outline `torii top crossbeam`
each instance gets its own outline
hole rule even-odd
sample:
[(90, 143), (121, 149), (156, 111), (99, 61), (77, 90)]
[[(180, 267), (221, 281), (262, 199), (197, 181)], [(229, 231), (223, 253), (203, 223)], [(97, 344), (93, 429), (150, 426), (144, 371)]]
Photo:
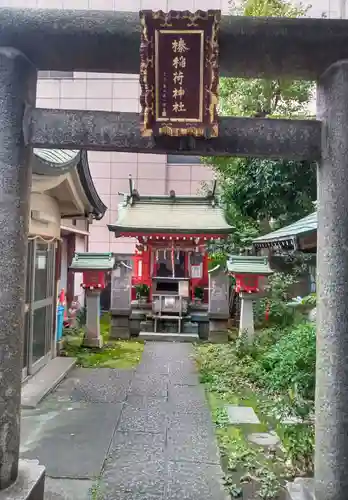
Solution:
[[(41, 70), (82, 71), (133, 74), (139, 74), (140, 60), (139, 56), (140, 36), (139, 14), (134, 12), (125, 12), (25, 9), (1, 8), (0, 13), (0, 45), (14, 47), (21, 51)], [(348, 59), (348, 20), (334, 19), (335, 20), (306, 18), (256, 18), (233, 16), (222, 16), (220, 40), (220, 72), (222, 76), (278, 78), (284, 76), (316, 80), (331, 64), (339, 60)]]

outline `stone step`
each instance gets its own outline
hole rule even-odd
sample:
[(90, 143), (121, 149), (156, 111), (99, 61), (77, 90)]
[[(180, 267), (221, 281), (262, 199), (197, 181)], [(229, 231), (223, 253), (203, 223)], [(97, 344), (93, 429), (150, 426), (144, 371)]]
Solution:
[(139, 340), (153, 341), (172, 342), (198, 342), (200, 337), (196, 334), (172, 333), (164, 333), (144, 332), (140, 332), (139, 336)]
[(35, 408), (45, 396), (55, 389), (56, 386), (66, 377), (69, 372), (76, 364), (76, 358), (64, 357), (57, 357), (47, 362), (49, 363), (40, 370), (32, 377), (28, 379), (28, 381), (23, 384), (21, 398), (21, 404), (22, 408)]

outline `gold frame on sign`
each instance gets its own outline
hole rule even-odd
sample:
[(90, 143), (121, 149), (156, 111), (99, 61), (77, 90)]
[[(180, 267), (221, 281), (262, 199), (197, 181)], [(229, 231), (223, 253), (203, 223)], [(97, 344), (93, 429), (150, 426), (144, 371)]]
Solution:
[[(157, 122), (162, 122), (163, 126), (158, 127), (160, 135), (181, 136), (189, 135), (197, 137), (206, 135), (207, 126), (195, 127), (194, 123), (202, 122), (205, 116), (209, 115), (210, 137), (218, 137), (217, 105), (218, 101), (218, 57), (219, 53), (218, 44), (219, 27), (221, 15), (220, 11), (211, 10), (207, 12), (199, 11), (195, 13), (172, 11), (165, 13), (161, 11), (154, 12), (144, 11), (140, 12), (141, 32), (141, 55), (140, 76), (141, 94), (140, 98), (141, 106), (141, 134), (144, 138), (154, 135), (150, 124), (153, 119)], [(204, 38), (204, 30), (183, 29), (179, 30), (158, 30), (163, 33), (191, 34), (202, 33), (201, 55), (200, 76), (200, 105), (205, 106), (200, 111), (201, 120), (197, 119), (173, 118), (158, 117), (159, 108), (158, 63), (159, 58), (157, 29), (155, 32), (155, 40), (149, 38), (146, 17), (149, 13), (156, 20), (160, 19), (164, 23), (159, 27), (163, 28), (172, 26), (171, 21), (180, 19), (187, 21), (187, 28), (198, 27), (196, 21), (202, 19), (206, 20), (210, 17), (214, 17), (213, 21), (211, 37)], [(204, 71), (207, 67), (210, 71), (209, 85), (204, 88)], [(148, 70), (153, 69), (155, 81), (153, 85), (149, 85), (148, 78)], [(175, 123), (188, 123), (193, 125), (183, 128), (170, 125)], [(205, 57), (204, 50), (205, 46), (209, 47)]]

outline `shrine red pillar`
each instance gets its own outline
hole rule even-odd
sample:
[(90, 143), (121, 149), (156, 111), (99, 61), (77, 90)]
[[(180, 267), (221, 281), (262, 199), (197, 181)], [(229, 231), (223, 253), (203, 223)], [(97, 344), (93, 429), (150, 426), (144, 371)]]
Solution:
[(139, 284), (144, 284), (148, 285), (151, 290), (151, 272), (150, 268), (151, 262), (151, 250), (148, 245), (145, 250), (140, 251), (135, 254), (133, 258), (133, 264), (132, 291), (132, 300), (135, 300), (135, 291), (133, 287)]

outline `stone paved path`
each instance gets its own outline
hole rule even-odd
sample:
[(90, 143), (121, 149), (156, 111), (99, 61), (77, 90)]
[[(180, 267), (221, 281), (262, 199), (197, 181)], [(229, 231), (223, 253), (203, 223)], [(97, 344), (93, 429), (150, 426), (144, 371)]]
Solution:
[(77, 369), (35, 410), (25, 410), (22, 414), (22, 433), (21, 450), (24, 458), (38, 458), (47, 468), (47, 500), (87, 500), (91, 497), (88, 491), (96, 477), (100, 477), (97, 500), (226, 500), (227, 496), (222, 487), (222, 474), (210, 413), (206, 402), (203, 388), (199, 384), (194, 362), (189, 358), (193, 351), (191, 344), (147, 343), (145, 348), (141, 363), (134, 371), (126, 371), (103, 369)]

